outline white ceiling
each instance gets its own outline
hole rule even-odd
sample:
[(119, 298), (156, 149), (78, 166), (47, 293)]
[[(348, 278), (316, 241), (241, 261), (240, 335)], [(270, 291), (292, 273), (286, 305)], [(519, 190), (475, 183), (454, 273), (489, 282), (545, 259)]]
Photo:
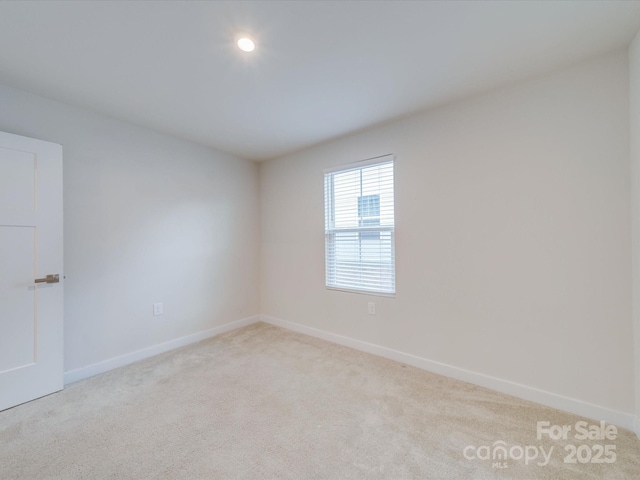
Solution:
[[(0, 2), (0, 83), (100, 112), (254, 160), (271, 158), (397, 117), (492, 88), (628, 45), (640, 28), (640, 1), (426, 1), (422, 2), (380, 1), (311, 1), (187, 2), (183, 1), (75, 2), (46, 1), (42, 2)], [(251, 54), (241, 53), (233, 42), (238, 31), (248, 31), (257, 38), (257, 50)]]

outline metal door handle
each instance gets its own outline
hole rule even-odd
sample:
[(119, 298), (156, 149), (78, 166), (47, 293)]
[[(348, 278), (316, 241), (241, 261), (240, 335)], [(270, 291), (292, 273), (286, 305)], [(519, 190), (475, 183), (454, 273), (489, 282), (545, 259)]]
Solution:
[(34, 280), (35, 284), (40, 284), (44, 283), (48, 284), (59, 283), (59, 274), (54, 274), (56, 275), (48, 275), (44, 278), (36, 279)]

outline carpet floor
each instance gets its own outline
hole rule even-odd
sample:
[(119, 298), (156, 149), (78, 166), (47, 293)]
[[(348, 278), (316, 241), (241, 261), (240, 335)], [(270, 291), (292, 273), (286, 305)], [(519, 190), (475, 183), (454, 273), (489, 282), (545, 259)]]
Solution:
[[(640, 443), (633, 433), (619, 428), (615, 438), (576, 440), (576, 423), (584, 420), (590, 425), (599, 423), (300, 334), (259, 323), (70, 385), (63, 391), (0, 413), (0, 480), (13, 479), (465, 479), (640, 479)], [(537, 421), (548, 421), (550, 426), (572, 426), (566, 439), (553, 440), (546, 434), (537, 439)]]

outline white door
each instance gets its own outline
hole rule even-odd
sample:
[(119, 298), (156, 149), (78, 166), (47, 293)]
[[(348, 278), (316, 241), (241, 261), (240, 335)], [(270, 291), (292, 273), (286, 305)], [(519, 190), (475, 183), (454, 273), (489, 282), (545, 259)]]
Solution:
[(0, 132), (0, 410), (55, 392), (63, 388), (63, 304), (62, 147), (56, 144)]

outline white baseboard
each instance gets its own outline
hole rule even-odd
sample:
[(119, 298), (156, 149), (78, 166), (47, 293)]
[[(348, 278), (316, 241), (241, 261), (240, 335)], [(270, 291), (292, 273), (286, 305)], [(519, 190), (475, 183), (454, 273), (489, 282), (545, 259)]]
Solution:
[(460, 380), (560, 410), (599, 421), (601, 420), (633, 431), (640, 437), (640, 420), (635, 415), (611, 409), (513, 382), (442, 363), (384, 347), (284, 320), (265, 315), (259, 316), (263, 322), (335, 343), (396, 361), (438, 374)]
[(117, 368), (184, 346), (204, 340), (260, 321), (260, 315), (250, 317), (225, 324), (200, 332), (182, 337), (136, 351), (63, 373), (65, 385)]

